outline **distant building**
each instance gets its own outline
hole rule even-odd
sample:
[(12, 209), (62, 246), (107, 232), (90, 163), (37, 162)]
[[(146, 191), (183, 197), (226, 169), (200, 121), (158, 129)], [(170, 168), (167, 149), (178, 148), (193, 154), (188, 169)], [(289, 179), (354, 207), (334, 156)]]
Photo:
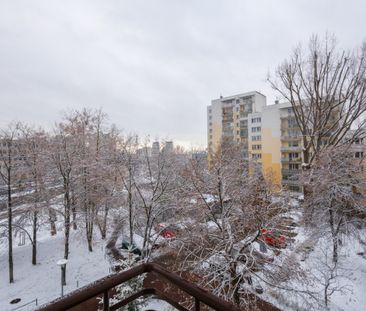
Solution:
[(191, 153), (191, 159), (195, 161), (197, 161), (195, 162), (201, 166), (199, 167), (206, 169), (208, 166), (208, 155), (206, 151), (195, 151)]
[(151, 154), (153, 156), (155, 156), (159, 155), (160, 151), (160, 145), (159, 141), (156, 141), (152, 143), (152, 147)]
[(152, 148), (147, 146), (144, 147), (137, 150), (137, 154), (140, 156), (151, 156), (152, 154)]
[(173, 141), (166, 141), (164, 144), (164, 146), (162, 150), (165, 153), (173, 153), (174, 149), (174, 146)]

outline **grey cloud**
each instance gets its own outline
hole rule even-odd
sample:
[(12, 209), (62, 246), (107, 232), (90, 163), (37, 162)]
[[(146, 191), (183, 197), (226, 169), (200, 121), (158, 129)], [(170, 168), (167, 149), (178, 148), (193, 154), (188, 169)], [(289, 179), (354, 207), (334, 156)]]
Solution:
[(102, 107), (110, 116), (110, 120), (126, 130), (156, 136), (173, 138), (181, 141), (204, 145), (206, 141), (206, 105), (221, 94), (227, 95), (256, 89), (266, 94), (270, 103), (276, 96), (265, 81), (267, 71), (272, 69), (286, 57), (298, 42), (307, 40), (312, 33), (334, 32), (343, 46), (352, 47), (360, 44), (364, 36), (366, 22), (363, 15), (366, 5), (361, 1), (329, 1), (290, 1), (220, 1), (216, 0), (196, 1), (116, 1), (39, 1), (2, 0), (0, 4), (0, 103), (1, 107), (0, 124), (16, 119), (49, 126), (60, 117), (60, 111), (70, 107)]

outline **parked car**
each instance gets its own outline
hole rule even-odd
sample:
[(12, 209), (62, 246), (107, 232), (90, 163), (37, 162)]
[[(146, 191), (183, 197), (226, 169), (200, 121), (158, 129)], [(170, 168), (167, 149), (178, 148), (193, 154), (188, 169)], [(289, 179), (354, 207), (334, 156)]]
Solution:
[(165, 238), (172, 238), (176, 237), (177, 233), (176, 226), (172, 225), (168, 225), (161, 223), (156, 226), (156, 230), (159, 231), (159, 235)]
[(261, 229), (261, 234), (259, 237), (259, 239), (266, 243), (267, 245), (275, 247), (282, 248), (286, 247), (286, 238), (285, 236), (280, 234), (277, 232), (270, 229), (266, 229), (265, 228)]
[(126, 250), (129, 252), (131, 252), (139, 257), (141, 257), (141, 251), (133, 242), (131, 246), (128, 241), (123, 240), (121, 245), (121, 249)]
[(164, 237), (165, 238), (172, 238), (176, 236), (176, 232), (165, 229), (160, 232), (160, 236)]

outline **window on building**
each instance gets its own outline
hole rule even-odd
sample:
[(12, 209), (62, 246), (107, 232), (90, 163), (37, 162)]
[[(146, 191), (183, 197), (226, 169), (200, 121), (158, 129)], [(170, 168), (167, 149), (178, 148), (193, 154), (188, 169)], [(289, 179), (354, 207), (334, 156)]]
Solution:
[(261, 150), (261, 145), (259, 144), (254, 144), (253, 146), (252, 144), (252, 149), (255, 150)]
[(261, 121), (261, 117), (255, 117), (257, 118), (253, 118), (251, 119), (252, 123), (260, 123)]
[(289, 170), (299, 170), (299, 164), (289, 164)]
[(260, 153), (258, 154), (252, 154), (252, 158), (255, 159), (261, 159), (261, 154)]
[(364, 154), (363, 152), (356, 152), (355, 154), (355, 158), (363, 158)]
[(261, 132), (261, 127), (252, 127), (252, 131), (253, 133), (256, 132)]
[(252, 141), (260, 141), (261, 140), (261, 136), (252, 136)]
[(295, 159), (299, 158), (299, 153), (295, 152), (290, 152), (289, 155), (290, 160), (291, 159)]
[(357, 144), (362, 144), (363, 142), (363, 138), (359, 138), (361, 139), (356, 139), (354, 143)]
[(289, 185), (288, 188), (291, 192), (292, 191), (299, 192), (300, 191), (300, 187), (296, 185)]

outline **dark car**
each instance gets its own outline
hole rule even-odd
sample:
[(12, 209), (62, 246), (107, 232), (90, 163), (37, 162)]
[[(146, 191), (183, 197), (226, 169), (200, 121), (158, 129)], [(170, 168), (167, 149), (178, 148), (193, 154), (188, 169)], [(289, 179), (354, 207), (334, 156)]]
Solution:
[(123, 242), (122, 240), (121, 249), (123, 249), (133, 253), (134, 254), (140, 257), (141, 257), (141, 251), (133, 242), (131, 246), (129, 242), (124, 240)]

